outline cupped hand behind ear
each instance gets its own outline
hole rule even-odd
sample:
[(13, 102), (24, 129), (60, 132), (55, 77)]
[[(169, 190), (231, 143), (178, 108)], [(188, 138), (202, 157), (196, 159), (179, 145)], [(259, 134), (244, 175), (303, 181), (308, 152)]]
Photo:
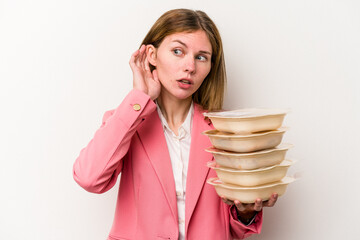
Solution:
[(156, 69), (151, 72), (146, 52), (146, 46), (142, 45), (139, 49), (132, 54), (129, 64), (132, 70), (133, 74), (133, 88), (142, 91), (146, 94), (149, 95), (152, 100), (154, 100), (160, 95), (161, 86)]

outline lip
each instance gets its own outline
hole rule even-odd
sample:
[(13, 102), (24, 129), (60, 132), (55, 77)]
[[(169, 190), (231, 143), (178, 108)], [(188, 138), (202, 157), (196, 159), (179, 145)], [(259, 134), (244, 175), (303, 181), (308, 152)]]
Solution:
[(190, 82), (190, 85), (193, 85), (194, 83), (192, 79), (186, 78), (182, 78), (177, 80), (179, 82), (182, 80), (186, 80)]

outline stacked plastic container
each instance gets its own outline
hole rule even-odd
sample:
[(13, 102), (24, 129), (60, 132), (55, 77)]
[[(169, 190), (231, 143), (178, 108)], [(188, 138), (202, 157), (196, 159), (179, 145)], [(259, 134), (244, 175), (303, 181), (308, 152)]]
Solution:
[(204, 116), (210, 118), (215, 128), (204, 132), (210, 139), (213, 146), (205, 150), (213, 154), (215, 161), (208, 163), (208, 166), (216, 171), (218, 178), (214, 178), (208, 179), (208, 183), (215, 186), (215, 189), (218, 194), (232, 200), (236, 199), (244, 203), (253, 203), (258, 197), (264, 201), (269, 199), (272, 193), (276, 192), (279, 196), (284, 195), (287, 185), (295, 179), (286, 176), (287, 170), (294, 162), (285, 158), (288, 149), (293, 146), (290, 144), (281, 144), (283, 136), (288, 128), (282, 127), (284, 118), (288, 111), (279, 109), (242, 109), (240, 110), (204, 113)]

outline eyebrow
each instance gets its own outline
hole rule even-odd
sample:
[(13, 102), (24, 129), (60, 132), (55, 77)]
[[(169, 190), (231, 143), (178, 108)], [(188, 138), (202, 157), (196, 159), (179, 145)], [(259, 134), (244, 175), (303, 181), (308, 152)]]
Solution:
[[(177, 42), (181, 44), (187, 48), (187, 45), (183, 42), (180, 40), (176, 40), (178, 39), (174, 40), (173, 41), (173, 42)], [(207, 54), (211, 56), (211, 53), (208, 51), (201, 50), (198, 52), (205, 54)]]

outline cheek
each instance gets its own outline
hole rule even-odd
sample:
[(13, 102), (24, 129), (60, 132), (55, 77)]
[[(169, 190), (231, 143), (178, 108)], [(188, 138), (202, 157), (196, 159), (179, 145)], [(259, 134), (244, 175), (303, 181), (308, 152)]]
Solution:
[(160, 81), (162, 85), (168, 85), (171, 81), (173, 75), (173, 71), (167, 67), (163, 65), (162, 66), (158, 66), (157, 68), (159, 80)]
[(207, 66), (209, 67), (204, 68), (203, 72), (202, 70), (201, 78), (204, 79), (207, 77), (211, 70), (211, 66)]
[(168, 61), (162, 62), (164, 61), (158, 61), (157, 64), (157, 68), (156, 66), (159, 76), (159, 78), (163, 77), (168, 78), (170, 77), (176, 72), (177, 66), (176, 64), (172, 64), (172, 63)]

